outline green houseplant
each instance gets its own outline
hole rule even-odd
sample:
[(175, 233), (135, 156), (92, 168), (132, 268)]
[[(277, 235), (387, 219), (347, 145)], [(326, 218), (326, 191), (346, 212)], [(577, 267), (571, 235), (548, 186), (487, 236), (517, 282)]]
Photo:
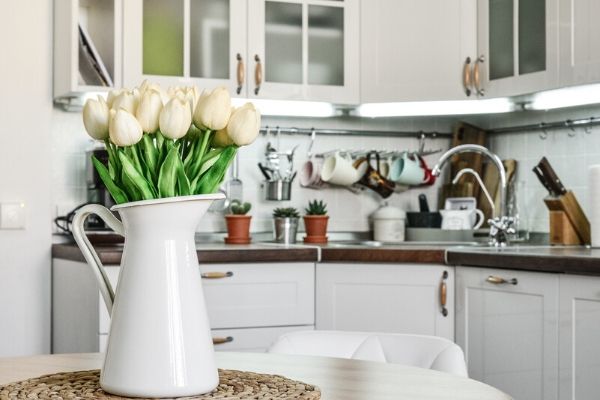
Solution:
[(298, 209), (291, 207), (285, 208), (277, 208), (273, 210), (274, 228), (274, 237), (275, 241), (284, 243), (291, 244), (296, 242), (296, 238), (298, 226), (298, 222), (300, 215)]
[(246, 214), (251, 210), (251, 204), (247, 202), (242, 203), (238, 200), (233, 200), (230, 205), (229, 209), (229, 213), (225, 215), (228, 235), (225, 239), (225, 243), (230, 244), (247, 244), (251, 242), (250, 231), (251, 216)]
[(304, 243), (327, 243), (327, 228), (329, 216), (327, 214), (327, 205), (322, 200), (318, 200), (314, 200), (309, 202), (307, 207), (305, 208), (304, 223), (305, 223), (306, 235), (304, 239)]

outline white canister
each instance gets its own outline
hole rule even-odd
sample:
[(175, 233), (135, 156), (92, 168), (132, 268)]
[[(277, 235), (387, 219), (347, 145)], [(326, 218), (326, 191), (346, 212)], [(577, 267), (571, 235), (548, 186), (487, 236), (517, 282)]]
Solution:
[(405, 238), (406, 212), (399, 208), (385, 205), (384, 205), (372, 214), (371, 218), (373, 219), (374, 229), (374, 240), (382, 242), (395, 243), (404, 242)]

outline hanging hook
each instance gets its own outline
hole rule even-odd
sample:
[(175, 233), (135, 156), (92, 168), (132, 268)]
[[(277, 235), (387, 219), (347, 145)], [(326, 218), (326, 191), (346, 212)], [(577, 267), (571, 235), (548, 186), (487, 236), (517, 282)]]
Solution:
[(565, 125), (571, 130), (568, 132), (567, 133), (569, 137), (575, 137), (577, 133), (573, 125), (573, 121), (569, 119), (565, 121)]
[(307, 153), (307, 157), (309, 160), (312, 156), (312, 151), (316, 137), (316, 132), (315, 128), (311, 128), (310, 141), (310, 142)]
[(544, 122), (540, 122), (539, 126), (541, 130), (541, 131), (539, 134), (540, 139), (545, 140), (548, 138), (548, 134), (547, 130), (546, 125)]
[(419, 131), (420, 136), (419, 141), (418, 155), (420, 155), (424, 152), (426, 139), (426, 135), (424, 131), (420, 130), (422, 131)]
[(594, 117), (590, 117), (586, 127), (584, 128), (584, 132), (587, 134), (591, 134), (593, 130), (594, 121)]

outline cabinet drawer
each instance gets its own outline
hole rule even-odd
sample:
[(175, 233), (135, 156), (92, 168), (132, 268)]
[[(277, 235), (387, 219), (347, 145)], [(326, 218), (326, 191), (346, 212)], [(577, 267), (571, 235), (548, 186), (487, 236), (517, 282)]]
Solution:
[(314, 263), (294, 263), (292, 264), (229, 264), (201, 265), (202, 274), (209, 275), (213, 273), (222, 274), (227, 277), (212, 279), (204, 279), (203, 284), (210, 322), (212, 329), (235, 328), (243, 328), (271, 326), (314, 325)]
[[(309, 326), (279, 327), (259, 328), (237, 329), (218, 329), (212, 330), (212, 334), (215, 345), (215, 351), (234, 351), (257, 352), (264, 352), (282, 335), (290, 332), (302, 330), (314, 330), (314, 326)], [(219, 340), (224, 342), (218, 343)]]

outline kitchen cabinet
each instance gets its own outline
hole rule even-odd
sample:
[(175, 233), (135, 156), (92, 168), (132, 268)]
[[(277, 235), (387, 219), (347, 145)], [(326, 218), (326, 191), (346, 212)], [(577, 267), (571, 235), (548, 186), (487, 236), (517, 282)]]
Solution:
[(509, 96), (529, 93), (557, 87), (558, 83), (558, 21), (558, 0), (478, 0), (478, 41), (479, 55), (475, 62), (474, 80), (480, 95), (488, 97)]
[(600, 27), (597, 22), (600, 17), (600, 3), (596, 0), (562, 0), (560, 4), (560, 82), (561, 86), (577, 85), (600, 82)]
[(164, 87), (193, 84), (201, 88), (223, 86), (228, 87), (232, 95), (245, 96), (244, 73), (244, 65), (246, 61), (246, 31), (247, 21), (246, 14), (247, 0), (127, 0), (123, 5), (124, 30), (123, 35), (123, 79), (125, 86), (131, 87), (136, 86), (145, 79), (159, 83)]
[(361, 2), (361, 103), (407, 101), (467, 99), (463, 72), (467, 63), (467, 80), (471, 78), (470, 68), (477, 56), (477, 8), (476, 0), (426, 0), (422, 1), (402, 0), (370, 0)]
[[(259, 264), (201, 264), (201, 272), (210, 278), (203, 279), (203, 288), (211, 327), (217, 350), (265, 351), (279, 335), (289, 331), (314, 329), (314, 290), (315, 268), (313, 263)], [(53, 353), (80, 352), (92, 352), (101, 350), (106, 346), (110, 325), (110, 318), (100, 294), (91, 270), (85, 263), (53, 259)], [(107, 266), (106, 271), (113, 286), (118, 285), (119, 266)]]
[(487, 383), (507, 393), (516, 399), (539, 400), (558, 399), (558, 321), (559, 279), (557, 274), (536, 273), (530, 272), (467, 267), (456, 267), (456, 341), (465, 351), (470, 378)]
[(252, 0), (133, 0), (124, 3), (123, 13), (125, 22), (123, 48), (124, 84), (132, 87), (146, 78), (166, 86), (194, 84), (202, 88), (220, 85), (228, 87), (232, 95), (254, 99), (316, 100), (340, 103), (358, 104), (358, 47), (359, 37), (358, 14), (358, 0), (333, 1), (327, 0), (294, 0), (290, 1)]
[(598, 379), (600, 375), (600, 344), (598, 340), (598, 332), (600, 332), (600, 278), (596, 277), (561, 275), (560, 280), (560, 384), (560, 400), (576, 400), (597, 399), (600, 386)]
[(97, 80), (98, 76), (94, 69), (87, 63), (89, 53), (85, 50), (91, 47), (80, 48), (80, 26), (86, 34), (94, 48), (96, 56), (101, 59), (114, 86), (121, 86), (122, 0), (55, 0), (54, 5), (53, 92), (54, 99), (65, 101), (69, 98), (87, 92), (107, 91), (110, 87), (103, 84)]
[(288, 0), (284, 1), (264, 0), (251, 0), (248, 7), (248, 78), (248, 97), (253, 98), (296, 100), (314, 100), (348, 104), (358, 104), (359, 98), (359, 0), (332, 1), (328, 0)]
[[(369, 264), (324, 263), (317, 264), (316, 283), (316, 330), (340, 330), (422, 334), (439, 336), (454, 340), (454, 272), (453, 267), (425, 264)], [(446, 299), (444, 307), (441, 293), (442, 285), (445, 285)]]

